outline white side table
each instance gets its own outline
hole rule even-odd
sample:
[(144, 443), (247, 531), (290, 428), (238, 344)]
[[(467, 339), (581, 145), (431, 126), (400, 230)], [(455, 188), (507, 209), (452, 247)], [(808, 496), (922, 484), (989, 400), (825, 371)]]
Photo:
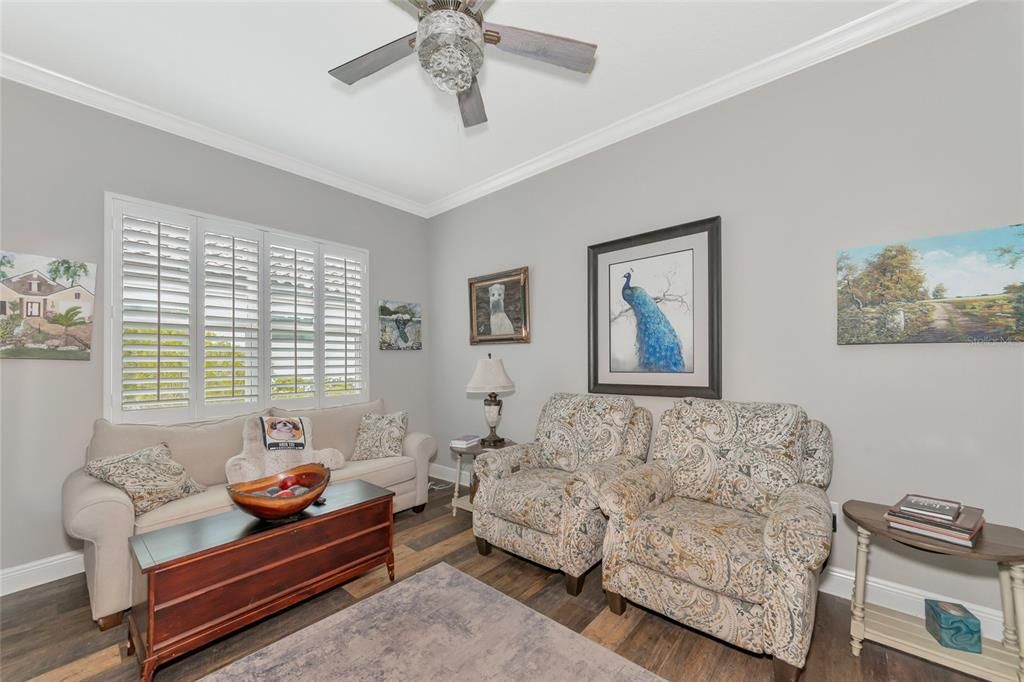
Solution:
[(476, 457), (484, 453), (515, 445), (514, 441), (506, 439), (500, 446), (485, 447), (479, 444), (466, 448), (459, 448), (450, 446), (450, 450), (456, 457), (456, 472), (452, 502), (452, 516), (455, 517), (459, 508), (473, 513), (474, 508), (472, 503), (478, 486), (478, 480), (475, 473), (475, 466), (471, 470), (471, 480), (469, 495), (459, 496), (463, 456), (471, 456), (475, 465)]

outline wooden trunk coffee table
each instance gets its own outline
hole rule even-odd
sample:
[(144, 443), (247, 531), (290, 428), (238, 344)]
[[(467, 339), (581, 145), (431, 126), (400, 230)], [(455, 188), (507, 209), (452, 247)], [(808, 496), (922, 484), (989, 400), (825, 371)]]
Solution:
[(237, 510), (130, 537), (132, 551), (148, 583), (148, 599), (130, 610), (128, 653), (138, 655), (142, 681), (150, 681), (157, 666), (251, 623), (384, 564), (394, 581), (392, 491), (358, 480), (334, 484), (325, 490), (326, 505), (309, 507), (295, 521), (266, 523)]

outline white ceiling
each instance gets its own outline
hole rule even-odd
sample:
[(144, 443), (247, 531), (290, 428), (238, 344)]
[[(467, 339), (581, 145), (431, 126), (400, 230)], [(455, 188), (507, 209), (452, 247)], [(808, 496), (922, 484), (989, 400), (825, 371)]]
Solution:
[(316, 178), (423, 215), (431, 215), (659, 123), (940, 13), (929, 3), (857, 2), (818, 0), (803, 2), (532, 2), (501, 0), (484, 4), (487, 20), (598, 43), (598, 62), (593, 74), (584, 76), (489, 49), (480, 80), (490, 122), (468, 131), (462, 128), (455, 98), (437, 91), (412, 56), (350, 87), (328, 76), (328, 69), (415, 29), (415, 19), (403, 0), (357, 2), (2, 3), (4, 75), (51, 90), (77, 93), (77, 99), (143, 120)]

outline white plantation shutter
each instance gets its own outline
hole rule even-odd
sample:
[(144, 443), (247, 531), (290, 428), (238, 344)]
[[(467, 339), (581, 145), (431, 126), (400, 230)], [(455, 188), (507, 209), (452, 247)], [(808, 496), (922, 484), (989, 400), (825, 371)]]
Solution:
[(259, 400), (260, 380), (260, 243), (257, 239), (225, 234), (214, 226), (204, 231), (203, 272), (203, 343), (204, 349), (203, 378), (204, 400), (207, 405), (229, 403), (253, 403)]
[(316, 394), (317, 361), (316, 356), (316, 263), (314, 251), (270, 241), (268, 249), (270, 336), (270, 399), (313, 398)]
[(188, 407), (190, 399), (190, 374), (192, 361), (190, 303), (192, 285), (190, 260), (191, 228), (184, 219), (180, 224), (121, 215), (120, 364), (120, 397), (122, 410)]
[(360, 249), (314, 240), (179, 209), (108, 195), (107, 291), (108, 333), (104, 335), (109, 371), (106, 376), (107, 416), (116, 421), (174, 422), (250, 412), (279, 404), (291, 407), (310, 407), (365, 401), (369, 394), (367, 320), (368, 253)]
[(360, 395), (364, 385), (365, 358), (364, 349), (364, 267), (360, 254), (337, 255), (325, 251), (322, 258), (323, 285), (324, 393), (328, 398)]

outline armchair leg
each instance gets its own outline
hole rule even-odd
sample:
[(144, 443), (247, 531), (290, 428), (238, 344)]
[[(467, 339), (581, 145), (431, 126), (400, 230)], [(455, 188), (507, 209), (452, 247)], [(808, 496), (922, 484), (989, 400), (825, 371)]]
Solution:
[(123, 612), (118, 612), (116, 613), (101, 617), (95, 620), (98, 627), (102, 632), (119, 625), (123, 622)]
[(565, 576), (565, 585), (567, 593), (572, 596), (577, 596), (580, 594), (586, 575), (574, 576), (567, 574)]
[(479, 554), (485, 556), (490, 554), (491, 550), (491, 544), (485, 538), (475, 537), (477, 547)]
[(802, 669), (783, 661), (778, 658), (773, 658), (773, 678), (774, 682), (796, 682), (802, 671)]
[(606, 591), (606, 596), (609, 608), (612, 613), (616, 615), (622, 615), (626, 608), (626, 599), (621, 595), (610, 591)]
[(426, 504), (424, 503), (422, 504), (416, 505), (411, 508), (413, 512), (418, 514), (423, 512), (425, 510)]

